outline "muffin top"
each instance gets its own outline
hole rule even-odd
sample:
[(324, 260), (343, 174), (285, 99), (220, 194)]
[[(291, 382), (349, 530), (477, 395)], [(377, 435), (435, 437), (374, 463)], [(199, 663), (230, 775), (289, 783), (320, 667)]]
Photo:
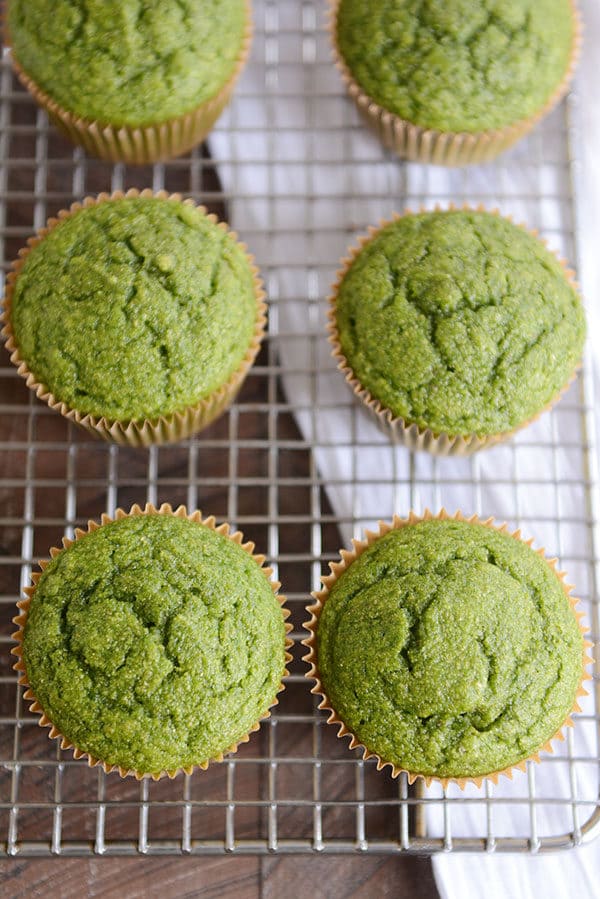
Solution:
[(29, 684), (48, 718), (76, 747), (109, 764), (144, 773), (157, 773), (200, 763), (214, 757), (242, 738), (273, 702), (284, 671), (284, 624), (281, 608), (263, 571), (241, 547), (204, 525), (168, 515), (152, 514), (128, 517), (106, 525), (80, 539), (52, 560), (41, 576), (31, 602), (24, 633), (23, 656)]
[(252, 269), (244, 252), (233, 238), (197, 208), (178, 201), (139, 197), (113, 200), (86, 207), (60, 222), (29, 252), (14, 285), (11, 319), (18, 350), (37, 380), (47, 386), (57, 399), (82, 413), (119, 421), (157, 418), (194, 404), (227, 382), (242, 362), (251, 343), (258, 314)]
[(401, 0), (341, 0), (337, 17), (337, 42), (340, 52), (355, 80), (370, 97), (387, 110), (424, 128), (456, 132), (474, 132), (503, 127), (533, 115), (545, 105), (566, 74), (574, 35), (573, 16), (569, 0)]
[(571, 712), (582, 673), (583, 645), (578, 623), (556, 574), (540, 556), (519, 540), (478, 524), (435, 520), (399, 528), (378, 539), (340, 575), (324, 604), (317, 630), (317, 663), (324, 690), (341, 720), (371, 751), (411, 773), (444, 777), (476, 777), (510, 767), (532, 754), (553, 736)]
[(555, 256), (535, 237), (504, 219), (487, 212), (447, 211), (404, 216), (380, 230), (355, 258), (340, 285), (336, 303), (336, 323), (342, 351), (359, 382), (395, 416), (437, 433), (454, 435), (493, 434), (509, 431), (538, 414), (568, 382), (581, 358), (585, 333), (582, 303)]
[(13, 51), (21, 66), (34, 82), (62, 108), (83, 118), (116, 125), (139, 126), (162, 122), (186, 113), (214, 96), (233, 74), (240, 55), (247, 18), (245, 0), (134, 0), (16, 0), (9, 0), (8, 22)]

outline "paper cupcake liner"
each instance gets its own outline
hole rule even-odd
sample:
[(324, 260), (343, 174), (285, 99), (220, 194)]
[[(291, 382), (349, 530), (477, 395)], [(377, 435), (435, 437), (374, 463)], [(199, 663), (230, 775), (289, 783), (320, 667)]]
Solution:
[[(245, 0), (246, 10), (246, 23), (239, 54), (233, 73), (217, 93), (194, 109), (184, 114), (165, 121), (143, 126), (115, 125), (81, 117), (64, 109), (39, 87), (21, 66), (15, 55), (11, 52), (12, 65), (20, 81), (37, 102), (47, 113), (52, 122), (74, 143), (83, 146), (89, 154), (113, 162), (122, 162), (130, 164), (147, 164), (166, 160), (184, 154), (203, 141), (229, 101), (236, 83), (248, 59), (252, 38), (253, 30), (250, 0)], [(6, 14), (3, 21), (6, 44), (11, 44)]]
[[(391, 219), (382, 219), (378, 226), (369, 226), (367, 235), (359, 236), (356, 245), (349, 248), (347, 256), (343, 257), (330, 295), (327, 328), (329, 342), (332, 346), (332, 355), (354, 395), (368, 411), (380, 429), (394, 437), (398, 443), (412, 450), (422, 450), (438, 456), (466, 456), (510, 439), (518, 432), (536, 421), (541, 415), (555, 406), (574, 381), (581, 366), (581, 361), (576, 367), (568, 380), (544, 408), (511, 430), (490, 435), (454, 435), (421, 427), (393, 415), (392, 411), (383, 405), (359, 380), (342, 350), (336, 319), (336, 305), (339, 288), (355, 259), (383, 228), (406, 216), (434, 211), (438, 212), (460, 210), (474, 212), (487, 212), (514, 223), (509, 215), (500, 216), (499, 209), (488, 210), (482, 204), (473, 207), (466, 203), (459, 207), (452, 204), (442, 207), (436, 204), (433, 211), (421, 206), (417, 213), (407, 208), (402, 214), (395, 213)], [(580, 290), (573, 271), (568, 265), (567, 261), (551, 251), (560, 264), (568, 282), (576, 291)], [(517, 227), (539, 240), (548, 250), (546, 239), (540, 237), (538, 231), (518, 222)]]
[[(535, 752), (521, 761), (506, 768), (473, 777), (437, 777), (407, 770), (383, 758), (362, 743), (338, 716), (327, 695), (320, 678), (316, 645), (317, 626), (324, 605), (335, 583), (343, 572), (370, 546), (390, 531), (429, 520), (452, 520), (481, 525), (508, 535), (532, 548), (533, 538), (526, 540), (522, 538), (520, 529), (510, 532), (506, 523), (499, 525), (491, 518), (483, 520), (476, 515), (466, 518), (459, 511), (450, 516), (443, 507), (436, 515), (426, 509), (421, 516), (411, 511), (406, 519), (394, 515), (392, 524), (378, 521), (378, 531), (366, 531), (364, 540), (352, 540), (352, 550), (340, 549), (340, 562), (330, 562), (330, 574), (321, 577), (322, 589), (312, 592), (315, 603), (306, 608), (311, 617), (304, 625), (310, 636), (301, 642), (309, 649), (303, 659), (310, 666), (306, 677), (315, 681), (311, 691), (322, 698), (317, 707), (328, 712), (327, 723), (338, 726), (338, 738), (349, 737), (349, 749), (362, 749), (363, 759), (375, 759), (378, 772), (388, 766), (394, 779), (402, 773), (406, 774), (410, 785), (417, 780), (423, 781), (428, 788), (433, 783), (439, 783), (445, 788), (451, 783), (455, 783), (462, 789), (469, 783), (473, 783), (479, 788), (486, 779), (496, 783), (501, 775), (511, 779), (515, 770), (525, 771), (527, 761), (539, 762), (541, 751), (553, 753), (552, 741), (565, 739), (564, 729), (574, 725), (571, 715), (581, 711), (577, 698), (589, 694), (582, 684), (592, 676), (586, 671), (586, 666), (594, 660), (586, 653), (593, 645), (588, 639), (583, 639), (582, 674), (573, 707), (559, 729)], [(565, 582), (565, 572), (557, 570), (557, 558), (546, 559), (544, 548), (534, 550), (550, 567), (558, 579), (576, 618), (580, 630), (584, 638), (588, 631), (581, 623), (584, 613), (578, 609), (579, 600), (571, 595), (573, 587)]]
[[(260, 721), (270, 717), (272, 708), (279, 703), (277, 696), (286, 688), (282, 680), (272, 700), (257, 721), (241, 739), (213, 757), (197, 765), (154, 773), (149, 773), (125, 769), (117, 765), (109, 764), (72, 744), (59, 730), (45, 713), (29, 685), (22, 653), (24, 630), (31, 602), (39, 580), (50, 560), (43, 560), (38, 563), (41, 571), (32, 574), (32, 585), (24, 589), (26, 598), (16, 603), (21, 612), (12, 619), (19, 629), (12, 635), (17, 644), (10, 652), (18, 658), (13, 667), (19, 674), (18, 683), (26, 688), (23, 698), (30, 702), (30, 711), (39, 715), (38, 726), (50, 729), (47, 737), (60, 741), (61, 750), (72, 750), (75, 759), (86, 758), (90, 767), (101, 766), (106, 774), (116, 770), (122, 777), (133, 776), (138, 780), (149, 777), (156, 781), (166, 776), (172, 779), (179, 773), (191, 774), (195, 768), (206, 769), (210, 763), (222, 761), (225, 755), (236, 752), (240, 744), (249, 742), (250, 734), (260, 729)], [(226, 537), (250, 555), (264, 574), (281, 606), (282, 615), (285, 622), (285, 666), (293, 659), (289, 651), (294, 642), (288, 636), (293, 627), (286, 621), (291, 612), (285, 607), (286, 597), (278, 592), (282, 584), (272, 579), (273, 569), (264, 566), (266, 556), (254, 553), (255, 545), (252, 541), (243, 542), (243, 534), (239, 531), (233, 531), (227, 522), (217, 526), (214, 515), (204, 518), (199, 510), (189, 514), (182, 504), (174, 510), (166, 502), (158, 508), (148, 502), (143, 509), (135, 503), (128, 512), (118, 507), (113, 518), (103, 513), (100, 524), (90, 519), (86, 530), (76, 528), (74, 540), (63, 537), (61, 547), (50, 548), (49, 555), (52, 560), (79, 539), (107, 524), (130, 516), (149, 515), (169, 515), (197, 522)], [(286, 666), (281, 677), (286, 677), (289, 673)]]
[(533, 129), (537, 123), (554, 108), (567, 92), (580, 55), (583, 28), (581, 16), (574, 0), (570, 0), (573, 19), (573, 36), (569, 62), (563, 78), (543, 106), (533, 115), (499, 129), (491, 129), (479, 132), (451, 132), (424, 128), (408, 121), (382, 107), (369, 96), (355, 80), (338, 47), (336, 23), (340, 0), (329, 0), (330, 9), (328, 25), (335, 64), (341, 74), (347, 91), (355, 103), (361, 115), (376, 132), (385, 146), (397, 153), (400, 157), (419, 162), (450, 166), (459, 166), (490, 161), (509, 148)]
[(141, 197), (152, 197), (196, 206), (193, 200), (163, 191), (130, 189), (126, 192), (102, 193), (95, 198), (87, 197), (80, 203), (73, 203), (69, 210), (62, 210), (31, 238), (21, 250), (6, 279), (4, 307), (0, 315), (0, 335), (5, 338), (11, 360), (30, 389), (51, 408), (94, 435), (118, 444), (139, 447), (172, 442), (184, 439), (206, 427), (230, 405), (240, 388), (259, 351), (266, 325), (266, 305), (262, 279), (252, 256), (225, 222), (220, 222), (202, 206), (196, 207), (231, 238), (244, 251), (252, 271), (256, 301), (256, 317), (253, 335), (244, 358), (229, 380), (208, 396), (189, 407), (154, 419), (129, 420), (119, 421), (82, 413), (55, 397), (45, 384), (37, 380), (20, 354), (11, 323), (12, 298), (19, 273), (31, 249), (39, 244), (55, 226), (78, 211), (110, 200)]

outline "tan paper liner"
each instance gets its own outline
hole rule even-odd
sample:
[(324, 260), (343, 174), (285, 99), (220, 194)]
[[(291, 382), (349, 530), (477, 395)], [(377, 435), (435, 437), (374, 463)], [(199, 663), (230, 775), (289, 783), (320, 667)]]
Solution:
[(569, 62), (563, 78), (546, 102), (534, 115), (501, 128), (477, 132), (450, 132), (424, 128), (408, 121), (382, 107), (369, 96), (354, 79), (338, 47), (336, 23), (340, 0), (329, 0), (329, 29), (335, 64), (341, 74), (347, 91), (354, 101), (361, 115), (376, 132), (385, 146), (407, 160), (450, 166), (459, 166), (490, 161), (509, 148), (533, 129), (537, 123), (551, 111), (565, 95), (573, 76), (580, 55), (582, 40), (582, 20), (575, 0), (569, 0), (573, 18), (573, 36)]
[(160, 191), (130, 189), (125, 193), (117, 191), (111, 194), (101, 193), (96, 198), (88, 197), (81, 203), (73, 203), (69, 210), (62, 210), (31, 238), (21, 250), (6, 279), (4, 307), (0, 315), (0, 336), (5, 338), (11, 360), (32, 391), (51, 408), (93, 435), (118, 444), (139, 447), (182, 440), (206, 427), (230, 405), (240, 388), (259, 351), (266, 325), (266, 312), (265, 293), (259, 271), (245, 245), (237, 240), (237, 234), (202, 206), (196, 207), (231, 238), (244, 251), (252, 271), (256, 301), (256, 319), (253, 335), (244, 359), (228, 381), (208, 396), (189, 407), (154, 419), (129, 420), (119, 421), (82, 413), (56, 398), (45, 384), (38, 381), (21, 355), (13, 331), (10, 314), (15, 285), (20, 271), (30, 250), (39, 244), (55, 226), (81, 209), (114, 199), (145, 197), (152, 197), (197, 206), (192, 199), (182, 199), (181, 195)]
[[(73, 745), (55, 726), (45, 713), (29, 685), (22, 655), (22, 645), (29, 608), (39, 580), (50, 560), (43, 560), (38, 563), (41, 571), (32, 574), (32, 586), (25, 588), (26, 598), (16, 603), (21, 612), (12, 619), (19, 629), (11, 636), (18, 644), (10, 651), (19, 660), (12, 666), (19, 674), (18, 683), (26, 687), (23, 698), (30, 701), (30, 711), (40, 715), (38, 726), (50, 729), (48, 738), (60, 740), (61, 750), (72, 750), (75, 759), (86, 758), (90, 767), (101, 766), (107, 774), (117, 770), (121, 777), (133, 776), (138, 780), (149, 777), (156, 781), (166, 776), (172, 779), (179, 773), (191, 774), (195, 768), (206, 769), (211, 762), (221, 762), (226, 754), (235, 753), (240, 745), (249, 741), (251, 733), (259, 730), (261, 721), (271, 716), (270, 710), (280, 702), (276, 696), (285, 689), (283, 679), (271, 702), (245, 736), (216, 756), (197, 765), (154, 773), (148, 773), (125, 769), (117, 765), (108, 764)], [(293, 627), (286, 621), (291, 612), (285, 607), (286, 597), (279, 593), (280, 582), (272, 580), (273, 569), (264, 566), (266, 556), (254, 553), (255, 544), (251, 541), (243, 542), (243, 534), (239, 531), (233, 531), (227, 522), (217, 526), (214, 515), (204, 518), (199, 510), (189, 514), (183, 504), (174, 510), (166, 502), (158, 508), (148, 502), (143, 509), (135, 503), (128, 512), (118, 507), (113, 518), (103, 513), (100, 524), (90, 519), (86, 531), (79, 528), (75, 529), (75, 539), (62, 538), (62, 548), (52, 547), (48, 555), (53, 559), (76, 541), (104, 525), (130, 516), (149, 515), (168, 515), (186, 519), (201, 524), (226, 537), (250, 555), (263, 572), (281, 606), (282, 615), (285, 622), (285, 665), (293, 658), (289, 651), (294, 642), (287, 636)], [(289, 674), (287, 667), (283, 671), (282, 678)]]
[[(361, 749), (365, 760), (375, 758), (378, 772), (388, 766), (394, 779), (404, 772), (410, 785), (419, 779), (428, 787), (433, 783), (439, 783), (445, 788), (451, 783), (455, 783), (462, 789), (469, 783), (473, 783), (479, 788), (486, 779), (496, 784), (502, 774), (511, 780), (515, 769), (525, 771), (527, 761), (539, 762), (541, 751), (553, 753), (552, 740), (564, 740), (563, 728), (574, 726), (571, 714), (581, 711), (577, 698), (588, 694), (582, 682), (592, 679), (585, 666), (593, 661), (586, 651), (594, 645), (589, 640), (583, 639), (582, 677), (577, 691), (573, 708), (559, 729), (534, 754), (507, 768), (472, 777), (439, 777), (409, 771), (383, 759), (365, 745), (347, 728), (330, 703), (320, 679), (316, 647), (316, 635), (318, 623), (323, 607), (333, 586), (342, 573), (370, 546), (390, 531), (429, 520), (453, 520), (480, 525), (507, 534), (532, 548), (533, 538), (524, 540), (519, 529), (511, 533), (506, 523), (499, 525), (491, 518), (483, 520), (476, 515), (466, 518), (459, 511), (450, 516), (443, 507), (436, 515), (426, 509), (421, 516), (411, 511), (406, 519), (395, 514), (391, 524), (380, 521), (378, 531), (366, 531), (364, 540), (352, 540), (352, 550), (340, 549), (340, 562), (330, 562), (330, 574), (321, 578), (322, 589), (311, 593), (316, 602), (306, 608), (311, 617), (304, 625), (311, 635), (301, 642), (310, 649), (304, 657), (310, 668), (305, 677), (316, 681), (310, 692), (321, 697), (318, 708), (330, 712), (326, 723), (338, 726), (338, 738), (349, 737), (349, 749)], [(580, 623), (584, 613), (577, 608), (579, 600), (571, 595), (572, 585), (565, 583), (565, 572), (557, 570), (557, 558), (546, 559), (544, 548), (534, 550), (537, 555), (544, 559), (558, 578), (575, 616), (582, 635), (589, 633)]]
[[(396, 417), (360, 382), (342, 351), (336, 320), (336, 303), (339, 287), (355, 259), (366, 245), (385, 227), (406, 216), (434, 211), (439, 212), (461, 210), (472, 212), (486, 212), (503, 218), (514, 224), (508, 215), (501, 216), (498, 209), (487, 210), (482, 204), (475, 207), (465, 204), (459, 207), (451, 204), (443, 208), (437, 204), (432, 211), (421, 205), (417, 214), (408, 208), (402, 214), (396, 213), (388, 220), (381, 220), (378, 226), (368, 227), (368, 234), (359, 237), (356, 245), (349, 248), (347, 257), (342, 258), (330, 296), (327, 329), (329, 343), (333, 346), (332, 355), (351, 390), (369, 412), (381, 430), (391, 435), (401, 444), (412, 450), (420, 450), (441, 456), (467, 456), (477, 451), (511, 439), (516, 433), (536, 421), (542, 414), (555, 406), (574, 381), (582, 363), (578, 364), (567, 382), (543, 409), (511, 430), (491, 435), (453, 435), (420, 427), (415, 423), (407, 423), (400, 417)], [(579, 290), (574, 271), (568, 267), (567, 261), (551, 251), (558, 261), (568, 281), (575, 290)], [(518, 222), (516, 226), (536, 238), (548, 249), (546, 240), (540, 237), (538, 231)]]
[[(47, 113), (52, 122), (74, 143), (83, 146), (89, 154), (113, 162), (124, 162), (130, 164), (147, 164), (166, 160), (184, 154), (203, 141), (229, 101), (236, 83), (248, 59), (253, 33), (251, 0), (245, 0), (246, 12), (246, 23), (239, 54), (233, 73), (217, 93), (194, 109), (178, 117), (144, 126), (115, 125), (81, 117), (64, 109), (42, 90), (24, 70), (11, 50), (12, 65), (20, 81), (38, 103)], [(5, 13), (3, 24), (6, 45), (11, 44), (8, 26), (8, 17)]]

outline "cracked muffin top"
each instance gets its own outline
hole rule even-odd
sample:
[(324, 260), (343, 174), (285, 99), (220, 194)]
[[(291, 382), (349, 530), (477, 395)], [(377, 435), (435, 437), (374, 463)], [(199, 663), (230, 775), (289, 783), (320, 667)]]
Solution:
[(252, 266), (240, 245), (199, 209), (179, 201), (143, 197), (111, 200), (81, 209), (55, 226), (28, 254), (15, 282), (10, 316), (17, 346), (30, 371), (61, 401), (82, 413), (119, 421), (152, 419), (192, 406), (225, 384), (240, 366), (252, 341), (258, 315)]
[(550, 566), (525, 543), (483, 525), (451, 520), (433, 520), (399, 528), (378, 539), (337, 578), (325, 602), (317, 625), (317, 666), (324, 690), (337, 715), (363, 744), (380, 758), (412, 773), (441, 777), (477, 777), (510, 767), (536, 752), (558, 731), (573, 708), (583, 668), (583, 636), (560, 580)]
[(214, 96), (233, 74), (241, 51), (247, 17), (246, 0), (84, 0), (9, 0), (8, 22), (13, 51), (18, 62), (32, 80), (62, 108), (81, 117), (117, 125), (140, 126), (166, 121), (192, 110)]
[(447, 435), (492, 435), (510, 431), (542, 412), (568, 382), (581, 359), (586, 329), (582, 303), (556, 257), (534, 236), (493, 213), (460, 210), (406, 215), (381, 229), (356, 255), (338, 288), (335, 304), (336, 324), (341, 350), (358, 381), (396, 418)]
[(273, 702), (284, 671), (284, 623), (281, 609), (267, 578), (254, 559), (238, 545), (204, 525), (170, 515), (152, 514), (126, 517), (83, 536), (49, 563), (35, 589), (24, 630), (23, 657), (30, 686), (48, 718), (73, 745), (106, 763), (142, 773), (159, 773), (202, 763), (218, 755), (245, 736)]
[(455, 132), (476, 132), (503, 127), (532, 116), (545, 105), (561, 82), (568, 68), (574, 36), (574, 19), (570, 0), (341, 0), (337, 13), (336, 38), (340, 53), (355, 80), (370, 97), (387, 110), (423, 128)]

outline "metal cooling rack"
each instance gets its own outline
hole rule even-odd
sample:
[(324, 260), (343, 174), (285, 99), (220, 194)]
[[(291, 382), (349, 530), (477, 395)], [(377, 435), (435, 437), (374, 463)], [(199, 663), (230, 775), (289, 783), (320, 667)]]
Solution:
[[(182, 191), (232, 219), (254, 251), (265, 276), (271, 303), (269, 338), (233, 409), (198, 438), (167, 448), (136, 451), (95, 443), (33, 399), (2, 354), (0, 369), (0, 852), (6, 855), (320, 852), (540, 851), (577, 845), (598, 833), (598, 694), (592, 696), (560, 750), (501, 790), (491, 786), (462, 795), (453, 789), (421, 792), (374, 769), (338, 740), (309, 695), (299, 645), (278, 711), (235, 757), (188, 778), (140, 784), (87, 768), (48, 740), (26, 708), (11, 668), (11, 619), (19, 591), (29, 580), (32, 562), (90, 517), (144, 500), (187, 504), (233, 522), (266, 551), (288, 594), (298, 643), (309, 591), (350, 533), (409, 508), (449, 506), (504, 517), (559, 554), (583, 600), (594, 635), (598, 635), (597, 582), (600, 550), (593, 398), (587, 371), (554, 411), (506, 446), (461, 462), (412, 455), (372, 434), (349, 395), (332, 399), (328, 386), (338, 377), (323, 347), (323, 304), (341, 252), (366, 225), (402, 206), (466, 200), (494, 205), (541, 230), (572, 262), (577, 262), (573, 151), (576, 141), (565, 103), (525, 142), (494, 165), (448, 173), (398, 163), (365, 134), (330, 62), (321, 3), (270, 0), (256, 4), (256, 32), (251, 63), (217, 132), (212, 151), (218, 158), (221, 183), (206, 149), (166, 165), (138, 169), (92, 161), (63, 141), (12, 76), (6, 52), (0, 69), (0, 231), (4, 272), (27, 237), (53, 213), (89, 193), (133, 186)], [(342, 412), (346, 423), (332, 439), (321, 426), (328, 410)], [(378, 454), (378, 474), (367, 485), (360, 473), (365, 454)], [(310, 402), (295, 400), (294, 377), (308, 378)], [(478, 824), (467, 836), (460, 816), (468, 806)], [(348, 466), (332, 469), (327, 453), (344, 453)], [(521, 811), (518, 827), (505, 823), (506, 809)], [(556, 771), (566, 788), (550, 789)]]

